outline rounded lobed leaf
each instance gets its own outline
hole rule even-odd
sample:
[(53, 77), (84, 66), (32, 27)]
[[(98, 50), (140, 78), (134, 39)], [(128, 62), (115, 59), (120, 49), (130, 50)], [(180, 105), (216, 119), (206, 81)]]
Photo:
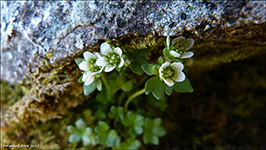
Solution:
[(130, 80), (126, 82), (121, 88), (123, 91), (128, 92), (132, 90), (133, 88), (133, 80)]
[(82, 138), (83, 145), (84, 147), (88, 146), (91, 142), (91, 139), (86, 135), (85, 134)]
[(84, 87), (84, 95), (87, 96), (93, 92), (97, 87), (97, 82), (95, 81), (91, 83), (92, 84), (86, 85), (84, 83), (83, 89)]
[(81, 138), (78, 132), (73, 133), (75, 134), (70, 135), (68, 142), (69, 140), (69, 143), (72, 143), (79, 142)]
[(160, 126), (161, 122), (162, 122), (161, 118), (156, 118), (152, 120), (153, 124), (154, 127), (159, 126)]
[(153, 77), (146, 81), (145, 86), (145, 94), (148, 95), (152, 90), (154, 86), (159, 80), (160, 79), (156, 76), (154, 77)]
[(80, 119), (79, 119), (75, 122), (75, 126), (78, 127), (76, 128), (82, 131), (84, 131), (86, 129), (87, 125), (81, 117)]
[(153, 134), (152, 135), (150, 140), (152, 144), (157, 145), (159, 144), (159, 139), (157, 135)]
[(164, 83), (161, 81), (157, 81), (154, 85), (153, 90), (152, 88), (152, 93), (157, 100), (158, 100), (162, 99), (165, 94), (164, 90), (165, 92)]
[(102, 121), (98, 121), (98, 124), (95, 128), (95, 132), (100, 133), (102, 133), (108, 131), (110, 128), (108, 124), (106, 122)]
[(144, 72), (149, 75), (153, 75), (153, 71), (152, 70), (153, 64), (145, 64), (141, 66)]
[(182, 82), (176, 82), (176, 84), (172, 87), (178, 92), (190, 93), (194, 91), (193, 87), (192, 87), (188, 78), (184, 78), (186, 79)]
[(77, 131), (77, 130), (74, 126), (70, 125), (67, 126), (67, 131), (72, 134), (73, 133)]
[(165, 129), (162, 127), (160, 126), (155, 127), (153, 129), (153, 133), (160, 137), (164, 136), (166, 133)]

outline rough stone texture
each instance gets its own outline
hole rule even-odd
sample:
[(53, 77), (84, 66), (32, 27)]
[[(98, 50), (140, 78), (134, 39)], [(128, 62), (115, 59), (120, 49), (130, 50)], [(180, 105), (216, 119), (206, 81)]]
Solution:
[[(261, 24), (265, 24), (266, 20), (265, 12), (266, 8), (264, 1), (234, 2), (212, 1), (206, 2), (165, 1), (156, 1), (152, 2), (142, 1), (137, 2), (133, 1), (120, 2), (116, 1), (106, 2), (87, 1), (69, 2), (65, 1), (45, 2), (47, 1), (19, 2), (11, 1), (7, 2), (1, 1), (1, 80), (5, 80), (11, 83), (19, 83), (22, 79), (24, 74), (28, 74), (27, 64), (31, 64), (34, 69), (35, 64), (41, 62), (42, 58), (46, 58), (51, 54), (50, 62), (64, 62), (68, 58), (72, 58), (80, 54), (85, 50), (97, 46), (106, 39), (116, 38), (136, 33), (144, 35), (152, 34), (158, 36), (176, 36), (188, 34), (196, 39), (200, 39), (204, 41), (220, 39), (224, 38), (223, 30), (233, 32), (235, 28), (238, 28), (244, 25), (252, 25), (256, 29), (261, 29)], [(243, 31), (241, 35), (246, 34), (251, 31)], [(256, 44), (256, 39), (249, 44)]]

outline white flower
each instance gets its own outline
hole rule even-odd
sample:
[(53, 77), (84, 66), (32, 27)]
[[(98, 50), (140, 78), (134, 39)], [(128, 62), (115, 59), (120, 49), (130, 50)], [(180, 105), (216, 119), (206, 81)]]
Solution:
[(174, 81), (177, 82), (181, 82), (185, 80), (185, 75), (182, 71), (184, 67), (182, 63), (178, 62), (173, 62), (175, 63), (170, 64), (170, 62), (166, 62), (164, 63), (163, 63), (159, 69), (159, 77), (170, 87), (174, 85)]
[(111, 48), (107, 42), (101, 44), (100, 49), (101, 52), (104, 56), (100, 58), (96, 61), (96, 64), (99, 66), (105, 67), (104, 71), (106, 72), (110, 72), (117, 67), (120, 68), (124, 65), (124, 60), (122, 56), (122, 50), (118, 47), (114, 48), (114, 50)]
[(185, 37), (181, 36), (178, 37), (172, 40), (172, 45), (176, 44), (177, 46), (178, 47), (174, 46), (174, 47), (178, 49), (174, 50), (169, 50), (170, 42), (170, 40), (169, 35), (166, 40), (168, 50), (170, 51), (170, 55), (176, 58), (186, 59), (187, 58), (191, 58), (194, 54), (193, 52), (189, 51), (188, 50), (193, 46), (194, 42), (195, 41), (191, 38), (185, 39)]
[(84, 54), (83, 52), (83, 57), (84, 55), (85, 60), (81, 62), (78, 66), (81, 70), (85, 71), (84, 75), (83, 73), (82, 81), (83, 81), (85, 85), (89, 85), (95, 80), (95, 76), (100, 73), (102, 72), (103, 68), (103, 67), (96, 64), (97, 59), (99, 59), (101, 57), (99, 53), (95, 52), (97, 53), (94, 54), (90, 52), (85, 52)]

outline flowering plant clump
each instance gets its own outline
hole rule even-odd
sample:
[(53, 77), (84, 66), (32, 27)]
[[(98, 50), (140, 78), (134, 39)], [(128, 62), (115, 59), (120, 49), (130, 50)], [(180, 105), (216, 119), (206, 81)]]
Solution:
[(75, 142), (79, 142), (81, 139), (83, 143), (83, 146), (94, 145), (96, 145), (96, 137), (91, 128), (87, 127), (87, 124), (85, 123), (83, 119), (80, 119), (76, 121), (75, 124), (76, 127), (75, 127), (71, 125), (67, 126), (67, 131), (72, 134), (69, 138), (69, 142), (71, 143)]
[[(88, 99), (92, 99), (91, 104), (85, 106), (96, 116), (90, 116), (89, 120), (86, 112), (84, 118), (87, 118), (87, 123), (90, 122), (90, 127), (88, 127), (84, 120), (80, 119), (75, 123), (76, 127), (70, 125), (66, 128), (70, 134), (69, 143), (77, 143), (82, 140), (84, 147), (100, 145), (104, 147), (123, 149), (137, 149), (141, 147), (142, 143), (146, 144), (151, 143), (155, 145), (159, 145), (159, 137), (165, 136), (166, 132), (161, 124), (162, 118), (155, 118), (142, 108), (143, 105), (138, 105), (138, 101), (130, 103), (138, 97), (143, 100), (147, 100), (152, 101), (153, 107), (159, 107), (162, 111), (168, 106), (165, 100), (167, 95), (171, 95), (174, 90), (178, 92), (194, 92), (190, 82), (183, 71), (184, 67), (183, 63), (184, 59), (189, 59), (195, 54), (189, 50), (195, 42), (192, 38), (185, 39), (182, 35), (170, 41), (170, 37), (168, 36), (165, 43), (165, 47), (162, 51), (163, 56), (160, 56), (157, 63), (150, 64), (144, 57), (148, 52), (144, 50), (124, 50), (119, 47), (115, 47), (105, 42), (100, 45), (100, 52), (84, 52), (84, 58), (77, 58), (74, 60), (83, 74), (77, 82), (84, 83), (84, 95), (92, 95), (96, 88), (100, 91), (94, 96), (92, 96)], [(144, 71), (148, 76), (142, 78), (138, 81), (129, 78), (126, 74), (126, 69), (130, 69), (134, 74), (142, 75)], [(128, 108), (137, 108), (137, 110), (128, 110)], [(153, 96), (145, 96), (143, 93), (147, 95), (151, 93)], [(135, 105), (135, 107), (128, 107), (131, 105)], [(151, 76), (150, 79), (146, 77)], [(140, 88), (142, 84), (144, 87)], [(156, 99), (161, 101), (156, 101)]]

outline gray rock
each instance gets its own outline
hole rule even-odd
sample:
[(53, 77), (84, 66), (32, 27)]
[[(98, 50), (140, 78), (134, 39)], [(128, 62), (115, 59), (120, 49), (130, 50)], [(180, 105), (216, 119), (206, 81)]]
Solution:
[(222, 38), (222, 35), (208, 36), (204, 36), (211, 31), (232, 28), (236, 28), (242, 25), (253, 25), (265, 23), (266, 19), (265, 13), (266, 7), (264, 1), (236, 2), (225, 2), (221, 1), (197, 2), (175, 1), (156, 1), (152, 2), (144, 1), (124, 1), (126, 2), (112, 1), (108, 2), (102, 1), (79, 1), (75, 2), (61, 1), (49, 1), (51, 2), (41, 1), (20, 2), (12, 1), (1, 1), (1, 80), (5, 80), (11, 83), (19, 83), (22, 79), (24, 74), (28, 74), (27, 64), (31, 64), (32, 68), (51, 52), (54, 55), (48, 60), (52, 63), (66, 61), (66, 58), (72, 58), (82, 53), (85, 49), (97, 46), (106, 39), (116, 38), (127, 35), (137, 33), (144, 35), (152, 34), (158, 36), (177, 36), (188, 32), (194, 37), (204, 40)]

